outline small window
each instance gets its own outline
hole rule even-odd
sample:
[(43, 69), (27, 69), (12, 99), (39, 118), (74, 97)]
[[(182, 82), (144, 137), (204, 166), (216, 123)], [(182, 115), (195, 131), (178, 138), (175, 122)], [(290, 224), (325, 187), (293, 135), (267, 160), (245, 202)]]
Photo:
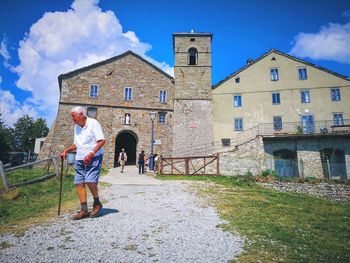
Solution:
[(235, 83), (240, 83), (240, 78), (238, 77), (236, 78), (235, 79)]
[(331, 100), (334, 101), (341, 101), (341, 97), (340, 90), (339, 88), (332, 88), (331, 91)]
[(92, 98), (96, 98), (98, 97), (99, 87), (98, 85), (90, 85), (90, 91), (89, 96)]
[(299, 68), (298, 70), (299, 76), (299, 80), (307, 80), (307, 69), (305, 68)]
[(95, 107), (87, 107), (87, 115), (88, 117), (96, 119), (97, 115), (97, 108)]
[(243, 119), (241, 118), (235, 118), (234, 121), (234, 130), (237, 131), (243, 131)]
[(229, 138), (222, 138), (221, 141), (222, 141), (222, 145), (223, 147), (227, 147), (231, 146), (231, 143)]
[(191, 65), (197, 65), (198, 56), (197, 49), (195, 48), (190, 48), (188, 51), (188, 64)]
[(195, 38), (190, 38), (190, 41), (193, 42), (195, 41)]
[(310, 103), (310, 95), (309, 91), (301, 91), (301, 103)]
[(133, 96), (132, 92), (132, 88), (131, 87), (128, 87), (124, 88), (124, 100), (128, 101), (131, 100), (132, 100)]
[(343, 114), (341, 113), (333, 113), (333, 119), (334, 125), (344, 125), (343, 116)]
[(273, 126), (275, 131), (279, 131), (282, 130), (282, 117), (278, 116), (274, 116), (276, 117), (273, 117)]
[(272, 103), (273, 105), (277, 105), (280, 104), (280, 93), (272, 93)]
[(163, 124), (167, 123), (166, 122), (166, 114), (168, 113), (164, 112), (158, 112), (158, 123)]
[(131, 121), (131, 115), (128, 113), (125, 114), (124, 124), (126, 125), (130, 125)]
[(272, 68), (274, 69), (270, 69), (270, 77), (271, 81), (278, 81), (279, 79), (279, 73), (277, 68)]
[(159, 99), (159, 100), (161, 103), (165, 103), (167, 100), (167, 92), (164, 90), (160, 90)]
[(234, 95), (233, 100), (234, 107), (242, 107), (242, 99), (241, 95)]

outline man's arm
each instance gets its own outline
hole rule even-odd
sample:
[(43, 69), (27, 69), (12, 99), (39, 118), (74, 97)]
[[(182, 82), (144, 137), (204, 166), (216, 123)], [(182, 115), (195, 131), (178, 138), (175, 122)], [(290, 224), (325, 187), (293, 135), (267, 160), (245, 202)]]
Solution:
[(92, 159), (95, 155), (105, 143), (106, 142), (104, 138), (103, 140), (99, 140), (96, 145), (91, 152), (86, 155), (83, 160), (84, 165), (86, 165), (90, 163)]
[(68, 153), (77, 149), (77, 148), (75, 144), (73, 144), (67, 148), (60, 154), (61, 158), (65, 159), (67, 155), (67, 153)]

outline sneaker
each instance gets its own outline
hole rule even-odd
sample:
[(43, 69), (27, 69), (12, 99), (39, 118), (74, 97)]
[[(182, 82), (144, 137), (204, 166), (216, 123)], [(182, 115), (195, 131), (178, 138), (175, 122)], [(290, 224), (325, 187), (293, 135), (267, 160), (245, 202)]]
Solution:
[(78, 214), (77, 212), (75, 215), (74, 214), (72, 219), (75, 220), (79, 220), (87, 217), (91, 214), (89, 212), (81, 209)]
[(99, 205), (95, 205), (94, 204), (93, 209), (90, 213), (90, 217), (96, 217), (99, 213), (103, 206), (101, 205), (103, 204), (97, 204)]

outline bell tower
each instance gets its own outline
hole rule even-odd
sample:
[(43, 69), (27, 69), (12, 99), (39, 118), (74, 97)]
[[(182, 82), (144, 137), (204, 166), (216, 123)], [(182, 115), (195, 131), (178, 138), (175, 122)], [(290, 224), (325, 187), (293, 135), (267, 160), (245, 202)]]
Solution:
[(211, 49), (212, 33), (200, 33), (190, 32), (188, 33), (173, 33), (173, 44), (175, 63), (174, 69), (175, 79), (174, 114), (173, 149), (173, 156), (194, 156), (211, 154), (213, 141), (212, 114), (213, 108), (212, 104), (211, 87), (212, 70), (211, 59)]

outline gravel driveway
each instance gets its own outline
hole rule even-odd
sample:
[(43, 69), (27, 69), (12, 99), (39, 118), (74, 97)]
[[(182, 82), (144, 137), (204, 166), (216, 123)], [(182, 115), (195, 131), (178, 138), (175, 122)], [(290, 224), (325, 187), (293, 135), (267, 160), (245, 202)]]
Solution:
[(42, 226), (31, 227), (23, 236), (6, 235), (0, 236), (0, 244), (7, 244), (6, 248), (0, 248), (0, 262), (168, 262), (226, 262), (233, 259), (242, 252), (243, 238), (223, 231), (216, 226), (223, 223), (212, 206), (208, 206), (208, 202), (194, 193), (195, 182), (160, 181), (148, 176), (138, 174), (135, 167), (128, 166), (125, 173), (121, 174), (118, 169), (114, 169), (100, 181), (108, 182), (109, 186), (103, 188), (100, 194), (104, 207), (101, 216), (97, 218), (74, 221), (70, 219), (70, 215), (64, 215)]

